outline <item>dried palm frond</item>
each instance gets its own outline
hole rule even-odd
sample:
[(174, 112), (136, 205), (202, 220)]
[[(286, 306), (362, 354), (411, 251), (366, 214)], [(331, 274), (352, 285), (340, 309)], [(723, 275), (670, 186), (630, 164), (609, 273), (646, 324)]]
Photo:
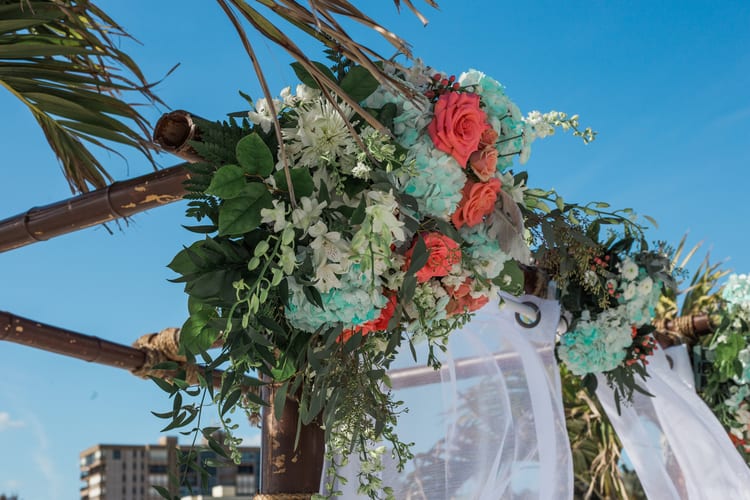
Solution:
[(92, 144), (116, 153), (104, 140), (136, 148), (152, 161), (148, 122), (132, 104), (122, 100), (121, 95), (134, 92), (151, 102), (159, 102), (136, 63), (115, 44), (116, 40), (129, 35), (104, 12), (88, 0), (0, 0), (0, 84), (27, 106), (41, 127), (51, 147), (60, 160), (65, 178), (74, 192), (104, 187), (112, 178), (84, 143)]
[(580, 378), (561, 367), (561, 378), (564, 408), (574, 467), (574, 484), (576, 498), (591, 499), (600, 499), (629, 498), (628, 489), (621, 474), (620, 467), (621, 445), (609, 419), (595, 398), (591, 398), (582, 386)]
[[(277, 17), (274, 22), (250, 4), (249, 0), (217, 0), (237, 31), (251, 60), (271, 113), (275, 117), (277, 138), (280, 145), (280, 153), (288, 184), (291, 188), (290, 176), (273, 99), (261, 66), (249, 37), (238, 19), (238, 13), (260, 34), (285, 50), (308, 72), (327, 100), (344, 116), (333, 94), (339, 97), (374, 128), (384, 134), (389, 135), (387, 129), (352, 99), (308, 57), (288, 35), (278, 27), (279, 20), (290, 23), (303, 33), (316, 39), (326, 47), (335, 50), (348, 59), (364, 67), (382, 84), (391, 86), (396, 91), (412, 97), (410, 90), (383, 70), (377, 63), (387, 60), (373, 50), (359, 43), (346, 31), (336, 18), (349, 19), (377, 32), (401, 54), (411, 58), (409, 46), (403, 39), (365, 14), (351, 3), (343, 0), (309, 0), (309, 8), (299, 2), (290, 0), (256, 0), (257, 3), (274, 13)], [(426, 20), (409, 0), (404, 0), (405, 5), (425, 24)], [(348, 124), (352, 136), (359, 141), (356, 131)], [(291, 203), (295, 204), (294, 192), (290, 189)], [(432, 7), (438, 6), (433, 0), (425, 0)], [(393, 0), (396, 7), (400, 8), (400, 0)]]

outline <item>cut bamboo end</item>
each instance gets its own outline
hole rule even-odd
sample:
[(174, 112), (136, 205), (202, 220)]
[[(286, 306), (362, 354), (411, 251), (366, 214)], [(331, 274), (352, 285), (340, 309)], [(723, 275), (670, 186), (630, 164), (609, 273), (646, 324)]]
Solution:
[(154, 129), (153, 138), (154, 142), (160, 146), (163, 150), (190, 162), (194, 163), (202, 161), (202, 159), (191, 146), (189, 142), (200, 139), (200, 132), (191, 114), (183, 110), (177, 110), (165, 114), (159, 119)]

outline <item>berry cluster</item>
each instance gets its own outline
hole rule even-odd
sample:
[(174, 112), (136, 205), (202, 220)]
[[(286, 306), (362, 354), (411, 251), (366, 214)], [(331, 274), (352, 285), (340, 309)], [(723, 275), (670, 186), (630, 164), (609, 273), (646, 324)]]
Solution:
[(456, 80), (455, 74), (450, 76), (451, 77), (446, 78), (438, 72), (432, 76), (429, 89), (424, 94), (427, 98), (434, 102), (439, 96), (451, 91), (458, 91), (461, 87), (460, 85)]
[(653, 353), (658, 347), (658, 346), (653, 336), (649, 335), (645, 335), (639, 336), (637, 327), (633, 326), (632, 331), (633, 343), (629, 352), (629, 358), (625, 362), (626, 366), (631, 366), (641, 360), (645, 366), (649, 364), (647, 357), (653, 355)]

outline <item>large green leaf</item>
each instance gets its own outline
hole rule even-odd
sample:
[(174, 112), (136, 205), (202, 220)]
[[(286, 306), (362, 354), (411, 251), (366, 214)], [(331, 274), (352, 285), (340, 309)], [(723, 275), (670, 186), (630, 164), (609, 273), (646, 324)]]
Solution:
[(236, 165), (225, 165), (218, 170), (214, 175), (208, 188), (207, 187), (206, 193), (228, 200), (242, 195), (247, 185), (245, 179), (245, 175), (242, 168)]
[(272, 173), (274, 166), (273, 154), (269, 148), (257, 133), (252, 133), (242, 138), (238, 143), (236, 147), (236, 152), (237, 160), (246, 172), (251, 175), (258, 175), (265, 178)]
[[(290, 170), (290, 175), (296, 197), (310, 196), (314, 190), (314, 185), (312, 177), (308, 169), (306, 168), (298, 168)], [(279, 171), (274, 174), (274, 179), (279, 190), (284, 191), (288, 191), (288, 186), (286, 176), (284, 171)]]
[(272, 198), (265, 185), (261, 183), (252, 183), (245, 186), (245, 191), (242, 196), (225, 201), (220, 209), (219, 218), (219, 236), (239, 236), (251, 231), (259, 226), (261, 219), (260, 211), (264, 208), (273, 208)]
[(351, 68), (341, 82), (340, 86), (350, 97), (356, 101), (361, 102), (371, 95), (379, 87), (379, 82), (372, 76), (368, 70), (361, 66), (356, 66)]
[[(307, 70), (305, 69), (303, 65), (298, 62), (293, 62), (291, 66), (299, 80), (309, 87), (317, 89), (320, 87)], [(336, 81), (335, 77), (329, 68), (320, 62), (312, 62), (317, 68), (331, 80)]]

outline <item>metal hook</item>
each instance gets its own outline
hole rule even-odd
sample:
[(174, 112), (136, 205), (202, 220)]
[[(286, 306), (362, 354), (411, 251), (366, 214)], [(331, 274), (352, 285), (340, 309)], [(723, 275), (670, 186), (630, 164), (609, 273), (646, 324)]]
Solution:
[(538, 306), (532, 302), (527, 301), (520, 303), (531, 311), (535, 317), (532, 321), (528, 321), (532, 315), (528, 315), (528, 311), (523, 313), (515, 312), (515, 318), (518, 324), (524, 328), (530, 329), (536, 327), (540, 323), (541, 319), (541, 312)]

